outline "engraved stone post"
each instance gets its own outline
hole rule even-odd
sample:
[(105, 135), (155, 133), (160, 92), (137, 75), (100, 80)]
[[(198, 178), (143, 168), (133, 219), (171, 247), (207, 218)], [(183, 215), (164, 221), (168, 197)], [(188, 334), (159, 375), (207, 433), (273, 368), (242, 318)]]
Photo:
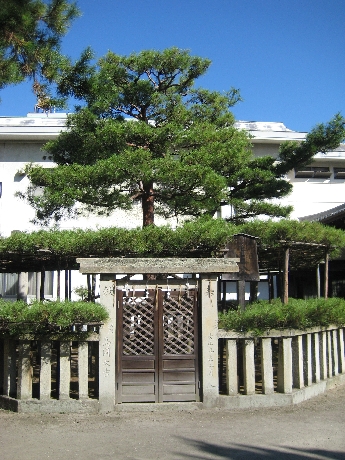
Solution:
[(88, 398), (88, 342), (79, 342), (78, 347), (78, 370), (79, 392), (79, 399), (84, 399)]
[(226, 339), (226, 370), (227, 392), (228, 395), (236, 395), (238, 392), (238, 386), (237, 363), (237, 340)]
[(285, 393), (292, 393), (292, 354), (291, 337), (284, 337), (279, 339), (278, 367), (278, 371), (277, 388), (278, 392)]
[(315, 333), (312, 335), (313, 341), (313, 346), (314, 350), (313, 359), (314, 366), (313, 364), (314, 374), (314, 380), (316, 383), (320, 382), (321, 375), (320, 370), (320, 344), (319, 333)]
[(273, 379), (272, 355), (272, 342), (271, 338), (262, 338), (261, 343), (261, 361), (262, 383), (262, 394), (271, 394), (274, 392)]
[(59, 384), (60, 382), (59, 389), (59, 400), (65, 399), (69, 399), (70, 395), (70, 380), (71, 376), (70, 363), (70, 342), (60, 342), (60, 367)]
[(335, 376), (339, 374), (339, 365), (338, 346), (338, 333), (337, 329), (334, 329), (332, 332), (333, 356), (333, 362), (334, 374)]
[(51, 394), (51, 341), (41, 341), (41, 359), (40, 382), (40, 399), (49, 399)]
[(247, 395), (255, 394), (255, 371), (254, 348), (254, 339), (245, 339), (244, 342), (243, 358), (244, 378), (244, 393)]
[(114, 410), (115, 398), (115, 358), (116, 344), (115, 340), (116, 320), (116, 300), (115, 275), (101, 274), (100, 283), (100, 300), (102, 305), (107, 309), (109, 316), (109, 320), (100, 328), (99, 341), (99, 403), (101, 412), (106, 412)]
[(303, 347), (303, 337), (300, 335), (293, 337), (292, 342), (293, 369), (293, 387), (299, 389), (304, 388), (304, 375), (303, 368), (304, 370)]
[(32, 369), (30, 357), (31, 346), (30, 345), (30, 341), (19, 340), (19, 345), (18, 371), (17, 395), (17, 399), (21, 399), (23, 400), (32, 398)]
[(202, 323), (201, 327), (203, 332), (202, 335), (202, 362), (203, 402), (206, 407), (211, 407), (215, 406), (219, 395), (218, 386), (218, 324), (217, 301), (217, 276), (211, 275), (201, 277), (201, 319)]
[(323, 332), (321, 332), (320, 350), (320, 354), (321, 374), (321, 379), (323, 380), (327, 379), (327, 334), (324, 330)]

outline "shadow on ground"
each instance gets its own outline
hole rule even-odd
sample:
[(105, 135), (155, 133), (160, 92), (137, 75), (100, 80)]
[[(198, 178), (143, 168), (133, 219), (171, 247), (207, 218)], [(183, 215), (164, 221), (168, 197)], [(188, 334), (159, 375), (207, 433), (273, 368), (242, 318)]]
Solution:
[(287, 447), (266, 447), (255, 447), (242, 444), (232, 444), (228, 446), (222, 446), (215, 444), (199, 441), (195, 441), (180, 437), (178, 439), (189, 445), (193, 449), (199, 450), (200, 454), (188, 454), (181, 452), (176, 452), (177, 458), (181, 458), (203, 460), (217, 459), (246, 460), (265, 460), (269, 459), (290, 460), (304, 460), (308, 459), (319, 460), (345, 460), (345, 453), (320, 449), (302, 449)]

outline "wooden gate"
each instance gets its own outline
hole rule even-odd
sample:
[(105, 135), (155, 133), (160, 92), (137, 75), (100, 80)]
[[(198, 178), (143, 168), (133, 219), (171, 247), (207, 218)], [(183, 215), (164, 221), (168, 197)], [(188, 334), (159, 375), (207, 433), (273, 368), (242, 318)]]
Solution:
[(197, 306), (197, 289), (191, 289), (183, 293), (177, 291), (163, 292), (159, 288), (146, 291), (144, 296), (140, 297), (132, 291), (128, 292), (117, 290), (117, 316), (116, 397), (117, 403), (136, 402), (199, 401)]

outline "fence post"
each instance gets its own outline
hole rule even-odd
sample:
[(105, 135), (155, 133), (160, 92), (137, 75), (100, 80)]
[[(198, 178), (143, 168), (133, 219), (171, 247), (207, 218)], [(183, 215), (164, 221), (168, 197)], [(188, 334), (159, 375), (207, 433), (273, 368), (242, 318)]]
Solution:
[(334, 374), (335, 376), (339, 374), (339, 365), (338, 346), (338, 333), (337, 329), (335, 329), (332, 331), (332, 335), (333, 353), (333, 360)]
[(262, 384), (262, 394), (271, 394), (274, 392), (273, 377), (272, 354), (272, 338), (261, 338), (261, 362)]
[(313, 345), (314, 349), (313, 360), (314, 366), (313, 364), (314, 374), (314, 379), (316, 383), (320, 382), (320, 338), (319, 333), (314, 333), (313, 336)]
[(226, 372), (227, 394), (230, 395), (236, 395), (238, 392), (238, 386), (237, 363), (237, 340), (226, 339)]
[(340, 372), (343, 373), (345, 372), (345, 360), (344, 333), (344, 328), (339, 328), (338, 331), (339, 344), (340, 360)]
[(328, 354), (327, 358), (328, 362), (328, 377), (332, 377), (333, 373), (333, 366), (332, 347), (332, 335), (331, 331), (327, 331), (327, 344)]
[(40, 381), (40, 399), (49, 399), (51, 395), (51, 341), (41, 341), (41, 358)]
[(304, 355), (305, 353), (305, 371), (307, 386), (313, 385), (312, 384), (312, 360), (311, 339), (311, 335), (312, 334), (309, 333), (305, 334), (305, 339), (306, 341)]
[(322, 331), (321, 333), (320, 354), (321, 374), (321, 379), (323, 380), (327, 379), (327, 335), (326, 331)]
[(244, 384), (244, 394), (249, 395), (255, 394), (255, 371), (254, 348), (254, 339), (245, 339), (244, 342), (243, 358)]
[(88, 342), (78, 342), (78, 370), (79, 392), (79, 399), (84, 399), (88, 398)]
[(17, 399), (23, 400), (32, 398), (32, 368), (31, 361), (30, 357), (31, 345), (30, 341), (20, 340), (19, 343), (18, 371), (17, 394)]
[(284, 337), (279, 339), (278, 367), (278, 371), (277, 388), (278, 392), (285, 393), (292, 393), (292, 356), (291, 337)]
[(293, 387), (299, 389), (304, 388), (304, 373), (303, 371), (304, 367), (303, 344), (303, 336), (299, 335), (292, 338), (292, 346), (293, 368)]
[(70, 342), (60, 342), (60, 367), (59, 384), (60, 382), (59, 389), (59, 399), (61, 400), (65, 399), (69, 399), (70, 395), (70, 380), (71, 376), (70, 363)]

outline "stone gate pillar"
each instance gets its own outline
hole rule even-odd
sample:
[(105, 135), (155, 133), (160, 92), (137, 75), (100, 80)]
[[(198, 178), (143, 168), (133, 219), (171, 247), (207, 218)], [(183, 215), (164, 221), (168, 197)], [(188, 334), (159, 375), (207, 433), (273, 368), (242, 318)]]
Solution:
[(115, 402), (115, 368), (116, 338), (115, 334), (116, 326), (116, 294), (115, 275), (109, 274), (101, 274), (100, 279), (100, 303), (107, 309), (109, 316), (109, 320), (100, 328), (99, 343), (99, 403), (101, 412), (108, 412), (114, 410)]
[(217, 276), (213, 274), (201, 275), (201, 316), (202, 342), (201, 346), (202, 360), (201, 378), (202, 384), (202, 398), (203, 402), (206, 407), (215, 407), (219, 394), (218, 384), (219, 380), (218, 373), (218, 320), (217, 297)]

